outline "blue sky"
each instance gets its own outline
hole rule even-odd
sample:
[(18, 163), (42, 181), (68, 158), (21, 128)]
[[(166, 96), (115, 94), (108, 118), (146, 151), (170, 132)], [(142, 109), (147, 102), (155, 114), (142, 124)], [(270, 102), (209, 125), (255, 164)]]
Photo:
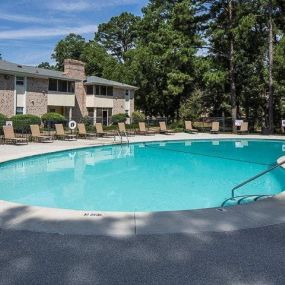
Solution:
[(147, 4), (148, 0), (10, 0), (0, 0), (0, 51), (3, 59), (21, 64), (36, 65), (44, 61), (53, 62), (50, 58), (56, 43), (68, 34), (72, 32), (80, 34), (88, 40), (93, 38), (98, 25), (109, 20), (112, 16), (116, 16), (125, 11), (131, 12), (137, 15), (141, 15), (141, 8)]

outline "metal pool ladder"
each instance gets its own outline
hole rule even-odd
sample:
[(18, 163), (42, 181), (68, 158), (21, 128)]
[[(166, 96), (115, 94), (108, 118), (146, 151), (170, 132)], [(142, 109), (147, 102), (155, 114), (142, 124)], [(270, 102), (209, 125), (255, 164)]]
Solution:
[[(233, 198), (229, 198), (224, 201), (221, 206), (222, 207), (224, 207), (228, 205), (229, 202), (231, 206), (235, 205), (239, 205), (247, 202), (257, 201), (262, 199), (272, 197), (272, 195), (244, 195), (242, 196), (236, 196)], [(231, 202), (233, 203), (230, 203)]]
[(243, 201), (248, 198), (253, 198), (254, 201), (256, 201), (262, 198), (269, 197), (271, 196), (269, 195), (253, 195), (235, 196), (236, 189), (237, 190), (247, 184), (261, 177), (279, 167), (285, 164), (285, 157), (283, 157), (282, 157), (277, 160), (277, 163), (268, 169), (252, 177), (232, 188), (231, 193), (231, 198), (228, 199), (223, 202), (221, 206), (223, 207), (224, 206), (230, 201), (235, 201), (237, 197), (238, 199), (238, 204), (239, 204)]
[(125, 133), (124, 131), (124, 134), (121, 133), (122, 132), (118, 131), (118, 135), (120, 138), (120, 143), (123, 144), (124, 143), (123, 140), (123, 135), (125, 136), (124, 137), (126, 138), (126, 142), (129, 146), (129, 138), (126, 131)]
[(232, 200), (235, 196), (235, 191), (240, 188), (249, 183), (261, 177), (277, 168), (285, 164), (285, 159), (281, 162), (276, 164), (270, 168), (250, 178), (236, 186), (231, 190), (231, 192)]

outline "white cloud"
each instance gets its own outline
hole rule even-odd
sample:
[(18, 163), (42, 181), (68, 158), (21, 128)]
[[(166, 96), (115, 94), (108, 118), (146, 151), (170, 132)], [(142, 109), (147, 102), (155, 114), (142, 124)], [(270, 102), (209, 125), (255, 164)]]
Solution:
[(69, 12), (78, 11), (88, 10), (92, 5), (93, 4), (88, 1), (82, 0), (78, 1), (53, 1), (47, 5), (53, 9), (56, 10)]
[[(106, 1), (98, 0), (50, 0), (43, 3), (41, 2), (34, 2), (34, 0), (25, 0), (25, 4), (30, 3), (28, 4), (33, 5), (34, 9), (38, 11), (41, 15), (44, 10), (45, 16), (40, 18), (39, 13), (37, 16), (33, 16), (25, 14), (19, 14), (2, 10), (0, 13), (0, 20), (23, 23), (40, 24), (50, 24), (63, 23), (71, 20), (78, 16), (76, 13), (79, 12), (91, 10), (92, 11), (101, 10), (105, 8), (108, 9), (108, 8), (134, 4), (140, 4), (144, 1), (140, 0), (104, 0)], [(57, 13), (55, 12), (66, 12), (64, 13)], [(4, 26), (1, 26), (2, 31)], [(40, 6), (35, 9), (39, 4)]]
[[(21, 15), (5, 12), (0, 12), (0, 20), (3, 20), (7, 22), (23, 23), (28, 24), (55, 24), (64, 23), (68, 21), (70, 21), (70, 17), (63, 16), (63, 17), (52, 16), (46, 17), (48, 16), (42, 17), (36, 17), (34, 16), (21, 14)], [(1, 24), (1, 29), (3, 30), (4, 28)]]
[(46, 19), (34, 17), (26, 15), (27, 16), (21, 15), (12, 14), (6, 13), (0, 13), (0, 19), (3, 20), (15, 22), (28, 23), (42, 23), (46, 22)]
[(66, 35), (70, 33), (82, 34), (86, 34), (96, 32), (97, 30), (97, 25), (85, 25), (81, 26), (75, 27), (51, 28), (28, 28), (24, 29), (10, 30), (0, 31), (0, 38), (1, 40), (35, 38), (50, 37)]
[(75, 12), (86, 11), (90, 9), (97, 10), (104, 9), (102, 8), (116, 7), (126, 5), (139, 4), (143, 1), (139, 0), (104, 0), (106, 1), (98, 0), (51, 0), (46, 4), (46, 8), (49, 9), (68, 12)]
[(44, 61), (50, 61), (51, 53), (52, 55), (52, 50), (48, 50), (42, 51), (33, 50), (29, 52), (25, 51), (24, 55), (14, 57), (13, 60), (14, 61), (20, 64), (22, 64), (32, 66), (38, 65), (40, 63)]

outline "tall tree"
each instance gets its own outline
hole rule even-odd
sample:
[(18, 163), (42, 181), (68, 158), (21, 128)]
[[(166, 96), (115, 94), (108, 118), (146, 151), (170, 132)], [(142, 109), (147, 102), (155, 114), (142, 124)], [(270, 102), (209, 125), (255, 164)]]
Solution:
[(85, 67), (87, 75), (91, 75), (102, 76), (104, 69), (109, 63), (108, 59), (109, 61), (111, 57), (112, 56), (108, 54), (105, 48), (101, 46), (95, 41), (88, 41), (90, 42), (86, 43), (85, 47), (81, 54), (80, 59), (86, 63)]
[(235, 129), (235, 121), (237, 117), (237, 105), (236, 82), (236, 68), (235, 57), (236, 49), (235, 36), (234, 31), (237, 25), (237, 5), (236, 0), (217, 0), (212, 2), (209, 8), (211, 17), (207, 36), (208, 36), (210, 43), (210, 52), (215, 59), (219, 62), (219, 65), (222, 65), (228, 74), (228, 83), (224, 83), (228, 85), (228, 90), (230, 95), (231, 113), (233, 129)]
[(274, 124), (273, 95), (273, 5), (272, 0), (269, 0), (269, 6), (268, 11), (269, 9), (268, 22), (268, 29), (269, 33), (268, 38), (269, 43), (268, 48), (268, 56), (269, 82), (269, 86), (268, 91), (269, 95), (268, 106), (269, 126), (269, 129), (272, 134), (274, 128)]
[(58, 42), (56, 46), (52, 55), (52, 60), (53, 58), (56, 62), (56, 66), (58, 70), (63, 70), (63, 67), (64, 59), (69, 58), (79, 60), (85, 48), (86, 44), (85, 40), (82, 36), (71, 33), (63, 39)]
[(284, 1), (278, 0), (261, 0), (261, 6), (263, 9), (265, 16), (265, 20), (267, 17), (268, 41), (268, 127), (271, 133), (274, 131), (274, 117), (275, 93), (275, 89), (277, 82), (274, 83), (274, 72), (273, 74), (274, 66), (274, 55), (275, 47), (278, 43), (282, 37), (284, 37), (283, 29), (284, 32), (284, 24), (285, 20), (284, 19), (285, 5)]
[(229, 24), (229, 28), (230, 30), (229, 35), (230, 49), (229, 53), (230, 71), (230, 86), (231, 102), (232, 124), (234, 132), (236, 131), (235, 121), (237, 118), (237, 109), (236, 90), (235, 75), (234, 50), (234, 37), (233, 32), (234, 24), (233, 13), (234, 5), (233, 0), (229, 0), (228, 4)]
[(274, 131), (274, 119), (277, 117), (274, 111), (278, 104), (277, 101), (277, 92), (276, 92), (279, 88), (279, 83), (275, 79), (276, 73), (274, 72), (276, 63), (275, 58), (275, 50), (278, 44), (284, 36), (285, 19), (284, 16), (285, 9), (285, 5), (284, 1), (280, 0), (257, 0), (254, 2), (258, 3), (259, 7), (257, 16), (261, 18), (265, 24), (265, 27), (267, 31), (267, 35), (264, 41), (265, 57), (264, 63), (267, 70), (266, 81), (267, 79), (267, 92), (268, 96), (267, 107), (267, 112), (265, 113), (266, 121), (266, 125), (271, 133)]
[(194, 89), (193, 76), (195, 69), (195, 60), (197, 47), (202, 43), (197, 31), (197, 8), (190, 0), (170, 1), (151, 0), (143, 10), (144, 15), (139, 27), (138, 33), (139, 37), (138, 45), (135, 51), (132, 63), (136, 74), (136, 81), (140, 88), (138, 92), (138, 105), (150, 115), (158, 114), (173, 118), (179, 118), (179, 109), (181, 102), (189, 96)]
[(267, 68), (264, 63), (266, 58), (267, 44), (267, 38), (266, 23), (260, 15), (259, 4), (255, 1), (239, 4), (238, 23), (235, 30), (236, 52), (236, 80), (238, 99), (239, 97), (238, 103), (241, 115), (247, 118), (251, 118), (256, 124), (261, 125), (265, 123), (261, 120), (267, 112), (265, 107), (266, 103), (267, 78)]
[(193, 110), (187, 110), (199, 105), (204, 114), (211, 116), (231, 116), (233, 123), (236, 117), (252, 118), (257, 126), (261, 124), (266, 116), (266, 124), (271, 129), (280, 118), (281, 110), (285, 111), (284, 97), (285, 91), (285, 41), (284, 36), (285, 24), (285, 0), (254, 0), (250, 1), (236, 0), (150, 0), (147, 6), (143, 8), (143, 15), (141, 19), (127, 13), (112, 18), (108, 23), (100, 25), (94, 40), (87, 43), (79, 35), (71, 35), (58, 43), (54, 54), (59, 68), (62, 68), (63, 59), (69, 57), (85, 61), (87, 73), (92, 74), (138, 86), (140, 88), (136, 94), (136, 106), (150, 115), (160, 115), (180, 119), (179, 110), (191, 114), (198, 114)]
[(57, 68), (53, 65), (49, 65), (51, 64), (48, 62), (43, 62), (39, 64), (38, 67), (39, 68), (47, 69), (51, 70), (55, 70)]
[(98, 30), (95, 34), (95, 40), (107, 49), (112, 55), (117, 57), (120, 62), (125, 61), (125, 53), (131, 49), (135, 48), (135, 40), (137, 36), (137, 25), (140, 19), (141, 18), (130, 13), (125, 12), (120, 15), (115, 17), (112, 17), (109, 22), (98, 25)]

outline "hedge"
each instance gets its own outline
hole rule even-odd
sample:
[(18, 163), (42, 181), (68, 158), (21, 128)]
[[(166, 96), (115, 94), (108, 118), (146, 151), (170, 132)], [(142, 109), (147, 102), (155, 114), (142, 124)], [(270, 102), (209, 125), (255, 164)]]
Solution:
[(0, 126), (1, 126), (5, 125), (5, 121), (6, 122), (8, 118), (3, 114), (0, 113)]
[(64, 126), (67, 122), (67, 119), (62, 115), (58, 113), (54, 113), (50, 112), (52, 113), (47, 113), (43, 115), (42, 116), (41, 118), (43, 123), (45, 127), (45, 128), (50, 127), (54, 128), (54, 124), (64, 124)]
[(3, 131), (2, 127), (6, 124), (7, 117), (4, 115), (0, 113), (0, 134), (4, 133), (3, 132)]
[(128, 117), (128, 115), (123, 113), (118, 113), (120, 114), (113, 115), (112, 118), (112, 122), (115, 126), (116, 125), (121, 122), (125, 122)]
[(134, 124), (138, 124), (140, 122), (144, 122), (145, 120), (145, 115), (143, 113), (136, 111), (132, 113), (132, 121)]
[(36, 124), (40, 125), (41, 123), (41, 118), (37, 116), (28, 114), (20, 115), (21, 114), (13, 116), (10, 120), (13, 122), (13, 127), (16, 133), (17, 132), (21, 132), (26, 133), (30, 132), (30, 125)]

